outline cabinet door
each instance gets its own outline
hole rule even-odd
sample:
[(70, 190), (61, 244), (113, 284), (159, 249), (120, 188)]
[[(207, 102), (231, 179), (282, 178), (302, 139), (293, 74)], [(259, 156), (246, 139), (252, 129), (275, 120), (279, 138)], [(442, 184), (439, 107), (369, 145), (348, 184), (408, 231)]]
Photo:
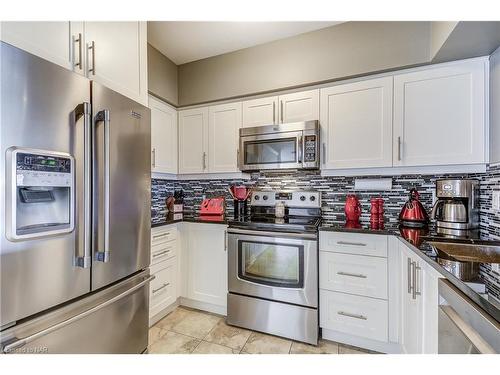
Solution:
[[(60, 22), (1, 22), (1, 40), (35, 55), (71, 70), (72, 70), (75, 62), (78, 62), (78, 54), (79, 54), (78, 41), (76, 45), (75, 55), (73, 52), (73, 37), (78, 38), (78, 34), (81, 30), (82, 22), (76, 22), (62, 21)], [(76, 53), (76, 61), (74, 59)]]
[(151, 127), (152, 167), (152, 172), (159, 173), (166, 173), (177, 174), (177, 113), (176, 109), (151, 96), (149, 98), (149, 106), (151, 110)]
[(278, 96), (269, 97), (250, 100), (242, 102), (242, 127), (249, 127), (262, 126), (276, 124), (278, 119)]
[(294, 93), (279, 96), (279, 122), (282, 123), (297, 122), (313, 120), (319, 120), (319, 89)]
[(151, 274), (155, 276), (155, 279), (151, 282), (150, 289), (150, 318), (154, 316), (175, 302), (177, 297), (176, 285), (177, 271), (177, 261), (175, 257), (151, 266)]
[(225, 104), (209, 107), (209, 123), (208, 140), (209, 144), (208, 151), (208, 169), (210, 173), (237, 172), (238, 170), (237, 160), (239, 133), (239, 129), (241, 126), (241, 102), (235, 103)]
[(226, 306), (227, 290), (227, 253), (225, 247), (225, 236), (226, 226), (211, 224), (197, 224), (189, 224), (188, 235), (189, 233), (188, 244), (188, 286), (187, 297), (193, 300), (222, 306)]
[(202, 173), (207, 172), (208, 128), (208, 107), (199, 108), (181, 111), (178, 113), (179, 119), (179, 174)]
[(440, 165), (485, 163), (485, 62), (481, 60), (458, 63), (394, 76), (394, 165), (407, 166)]
[[(423, 353), (423, 310), (422, 295), (414, 294), (412, 288), (416, 286), (418, 293), (422, 293), (422, 269), (414, 269), (412, 265), (414, 262), (418, 263), (414, 256), (410, 255), (403, 244), (400, 244), (401, 250), (401, 292), (402, 296), (401, 301), (401, 326), (402, 330), (401, 335), (403, 349), (405, 353), (412, 354), (419, 354)], [(419, 272), (420, 278), (413, 277), (415, 271)]]
[(392, 119), (393, 81), (392, 76), (369, 80), (326, 88), (321, 90), (321, 121), (323, 145), (323, 169), (346, 168), (392, 167)]
[[(146, 22), (85, 22), (85, 37), (87, 48), (88, 60), (87, 69), (89, 78), (95, 80), (103, 85), (145, 105), (148, 103), (147, 86), (147, 29)], [(94, 51), (91, 48), (94, 41)]]

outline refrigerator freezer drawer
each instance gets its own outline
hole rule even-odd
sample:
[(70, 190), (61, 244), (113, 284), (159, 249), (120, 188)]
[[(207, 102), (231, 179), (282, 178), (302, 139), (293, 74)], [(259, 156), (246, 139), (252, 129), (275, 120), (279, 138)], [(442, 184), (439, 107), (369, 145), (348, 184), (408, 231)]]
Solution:
[(0, 334), (2, 352), (23, 354), (38, 353), (143, 353), (148, 346), (149, 284), (152, 278), (147, 270), (115, 285), (34, 319), (8, 329)]

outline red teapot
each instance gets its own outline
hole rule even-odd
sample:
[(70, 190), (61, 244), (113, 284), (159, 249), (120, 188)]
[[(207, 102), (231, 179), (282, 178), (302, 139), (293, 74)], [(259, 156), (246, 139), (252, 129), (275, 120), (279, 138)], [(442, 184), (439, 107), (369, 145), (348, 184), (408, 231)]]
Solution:
[(346, 196), (345, 210), (346, 220), (350, 222), (358, 222), (361, 214), (361, 206), (359, 200), (357, 196), (353, 194), (351, 194)]

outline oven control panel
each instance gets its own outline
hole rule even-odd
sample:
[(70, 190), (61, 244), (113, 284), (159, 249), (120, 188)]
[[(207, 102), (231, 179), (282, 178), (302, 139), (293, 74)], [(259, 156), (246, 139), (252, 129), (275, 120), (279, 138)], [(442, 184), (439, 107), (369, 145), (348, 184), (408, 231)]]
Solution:
[(276, 203), (281, 202), (288, 207), (298, 207), (317, 208), (321, 207), (321, 197), (319, 192), (305, 191), (272, 191), (263, 190), (259, 191), (254, 191), (251, 196), (251, 200), (250, 205), (255, 206), (274, 207)]

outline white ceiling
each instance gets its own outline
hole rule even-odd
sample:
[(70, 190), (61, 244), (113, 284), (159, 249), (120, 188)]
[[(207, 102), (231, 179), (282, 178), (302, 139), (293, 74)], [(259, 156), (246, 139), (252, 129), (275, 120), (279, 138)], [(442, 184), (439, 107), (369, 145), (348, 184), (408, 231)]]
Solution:
[(198, 22), (176, 21), (149, 21), (148, 26), (148, 42), (178, 65), (262, 44), (334, 25), (341, 23), (336, 21), (324, 22)]

